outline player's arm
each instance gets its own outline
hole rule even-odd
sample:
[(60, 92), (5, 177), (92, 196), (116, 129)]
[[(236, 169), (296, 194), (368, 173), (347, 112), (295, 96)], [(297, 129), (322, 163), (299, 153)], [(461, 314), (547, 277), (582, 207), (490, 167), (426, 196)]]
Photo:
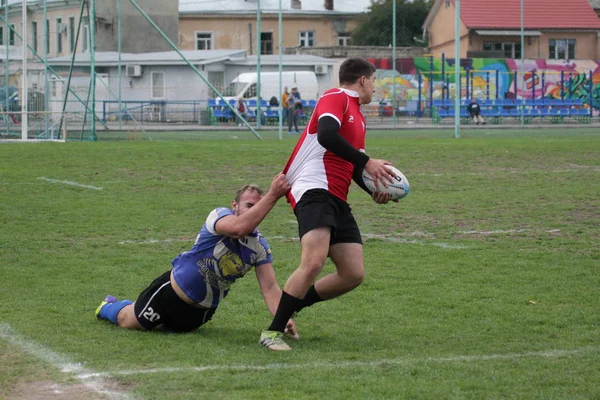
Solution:
[[(380, 204), (384, 204), (389, 203), (390, 199), (389, 195), (383, 192), (371, 192), (366, 186), (362, 178), (363, 168), (359, 168), (355, 167), (353, 174), (353, 179), (356, 184), (362, 189), (369, 194), (376, 203)], [(397, 202), (397, 199), (392, 201)]]
[[(393, 175), (384, 166), (392, 164), (386, 160), (372, 159), (364, 153), (355, 148), (339, 134), (340, 123), (332, 116), (324, 115), (319, 118), (317, 132), (317, 139), (322, 146), (327, 150), (350, 162), (354, 165), (355, 171), (360, 168), (362, 176), (362, 169), (365, 169), (373, 176), (376, 187), (378, 187), (378, 181), (383, 182), (384, 186), (387, 186), (387, 182), (393, 182)], [(361, 186), (362, 177), (359, 181), (354, 180)]]
[(339, 134), (340, 124), (333, 116), (324, 115), (319, 118), (317, 132), (317, 140), (325, 149), (335, 154), (343, 159), (352, 163), (355, 167), (364, 168), (370, 158), (364, 153), (356, 149), (346, 140)]
[(359, 187), (370, 195), (372, 195), (372, 193), (366, 186), (362, 177), (364, 169), (364, 167), (362, 168), (354, 166), (353, 176), (353, 180)]
[(279, 301), (282, 293), (279, 285), (277, 281), (272, 263), (266, 263), (255, 268), (257, 278), (266, 306), (270, 313), (274, 316), (277, 310)]
[[(270, 313), (274, 316), (277, 310), (282, 292), (280, 287), (277, 281), (272, 263), (266, 263), (268, 264), (263, 264), (255, 268), (257, 279), (266, 305)], [(296, 328), (295, 323), (291, 318), (285, 328), (292, 333), (296, 333)]]
[(218, 234), (234, 238), (241, 238), (253, 232), (274, 206), (280, 198), (286, 194), (290, 190), (290, 186), (284, 174), (279, 173), (274, 179), (268, 192), (254, 205), (249, 209), (240, 215), (228, 215), (218, 220), (215, 225), (215, 230)]

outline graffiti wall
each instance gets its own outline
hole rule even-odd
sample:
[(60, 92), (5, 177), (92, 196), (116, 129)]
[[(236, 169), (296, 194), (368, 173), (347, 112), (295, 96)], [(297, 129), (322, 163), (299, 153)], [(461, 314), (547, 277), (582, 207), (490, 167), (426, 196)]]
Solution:
[[(477, 98), (557, 98), (574, 98), (582, 99), (586, 105), (590, 103), (596, 110), (600, 110), (600, 60), (524, 60), (525, 80), (521, 76), (521, 59), (461, 59), (460, 63), (461, 75), (461, 97), (471, 96)], [(393, 83), (393, 63), (391, 59), (368, 59), (378, 68), (376, 81), (377, 91), (375, 98), (379, 100), (391, 100), (395, 84), (396, 96), (397, 101), (423, 100), (443, 98), (454, 98), (456, 92), (454, 59), (419, 57), (419, 58), (396, 59), (396, 77)], [(590, 71), (593, 75), (590, 83)]]

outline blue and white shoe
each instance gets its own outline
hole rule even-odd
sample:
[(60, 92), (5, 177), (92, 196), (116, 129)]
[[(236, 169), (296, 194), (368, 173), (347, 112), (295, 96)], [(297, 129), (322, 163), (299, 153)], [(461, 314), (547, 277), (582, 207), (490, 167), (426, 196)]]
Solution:
[(116, 302), (117, 300), (117, 298), (115, 296), (109, 295), (104, 299), (104, 301), (100, 303), (95, 312), (96, 317), (99, 319), (105, 319), (100, 316), (100, 312), (103, 306), (107, 304), (111, 304)]

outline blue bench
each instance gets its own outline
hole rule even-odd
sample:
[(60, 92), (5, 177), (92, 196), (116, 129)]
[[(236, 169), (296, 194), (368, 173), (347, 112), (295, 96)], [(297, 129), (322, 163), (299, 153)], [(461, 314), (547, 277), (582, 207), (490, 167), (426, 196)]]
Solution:
[[(584, 107), (584, 103), (582, 99), (478, 99), (477, 101), (481, 107), (482, 117), (491, 119), (495, 123), (500, 123), (503, 118), (512, 118), (519, 119), (521, 115), (521, 108), (527, 124), (535, 118), (549, 118), (552, 123), (559, 123), (564, 122), (565, 118), (572, 118), (584, 123), (590, 123), (592, 118), (590, 110)], [(432, 105), (436, 110), (439, 121), (445, 118), (454, 118), (454, 99), (434, 99)], [(460, 118), (469, 118), (466, 108), (470, 100), (461, 100), (461, 107)]]

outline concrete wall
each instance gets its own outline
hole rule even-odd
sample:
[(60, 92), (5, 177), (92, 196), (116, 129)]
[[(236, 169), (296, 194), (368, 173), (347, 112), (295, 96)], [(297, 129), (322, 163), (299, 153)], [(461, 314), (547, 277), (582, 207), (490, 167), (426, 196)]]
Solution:
[[(195, 50), (195, 32), (199, 31), (206, 32), (213, 32), (214, 49), (244, 49), (250, 54), (256, 54), (256, 15), (226, 17), (222, 15), (207, 15), (203, 16), (185, 16), (180, 19), (180, 48), (186, 50)], [(285, 16), (283, 22), (282, 47), (298, 47), (298, 36), (300, 31), (315, 31), (315, 46), (333, 46), (338, 44), (338, 31), (351, 31), (358, 24), (355, 20), (340, 18), (335, 19), (321, 16)], [(273, 54), (278, 54), (278, 22), (276, 16), (268, 15), (263, 15), (261, 21), (261, 32), (271, 32), (273, 39)]]
[[(122, 16), (122, 52), (134, 53), (173, 50), (166, 42), (130, 3), (126, 0), (121, 0)], [(74, 36), (76, 35), (80, 12), (79, 6), (53, 7), (47, 10), (47, 18), (49, 22), (49, 28), (50, 44), (47, 58), (66, 56), (73, 54), (70, 47), (71, 35), (69, 27), (69, 18), (74, 17)], [(96, 51), (117, 51), (117, 17), (116, 0), (96, 0), (97, 26), (95, 39), (96, 43)], [(178, 0), (144, 0), (141, 6), (167, 35), (177, 45), (179, 26)], [(37, 52), (43, 57), (45, 44), (43, 12), (41, 7), (31, 7), (28, 17), (28, 28), (29, 44), (33, 47), (32, 21), (37, 22)], [(58, 44), (57, 21), (59, 17), (67, 27), (66, 32), (61, 33), (62, 43), (62, 51), (58, 52)], [(20, 13), (9, 16), (10, 23), (15, 25), (16, 31), (21, 35), (21, 16)], [(78, 46), (74, 52), (82, 52), (87, 47), (84, 43), (84, 27), (82, 23)], [(15, 44), (20, 45), (20, 40), (15, 37)], [(84, 9), (84, 20), (88, 14)], [(5, 33), (5, 41), (10, 37)]]
[[(133, 5), (128, 0), (121, 0), (121, 6), (122, 36), (121, 34), (122, 52), (133, 53), (139, 53), (155, 51), (168, 51), (172, 49), (169, 45)], [(137, 2), (140, 6), (158, 26), (176, 45), (178, 44), (179, 20), (178, 0), (144, 0)], [(97, 32), (97, 51), (117, 51), (117, 0), (96, 0), (96, 10), (98, 19)]]

